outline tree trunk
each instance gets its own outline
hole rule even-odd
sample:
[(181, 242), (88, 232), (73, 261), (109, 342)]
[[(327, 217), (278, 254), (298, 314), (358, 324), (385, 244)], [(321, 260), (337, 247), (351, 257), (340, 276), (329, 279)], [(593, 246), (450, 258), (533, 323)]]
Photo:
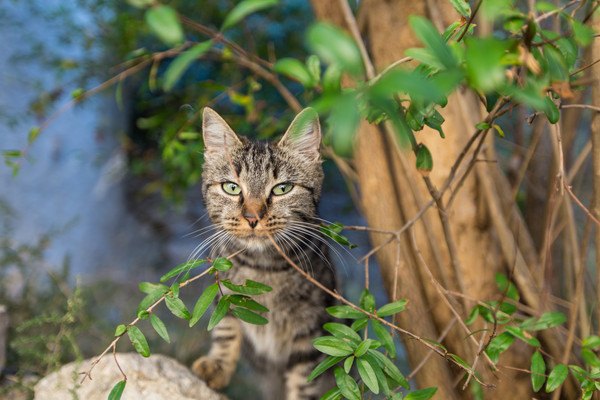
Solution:
[[(498, 387), (485, 398), (497, 398), (502, 394), (510, 393), (512, 398), (530, 398), (530, 375), (503, 368), (493, 375), (489, 373), (488, 364), (483, 355), (477, 356), (478, 348), (456, 320), (456, 312), (463, 321), (469, 309), (475, 304), (471, 299), (496, 300), (501, 296), (494, 282), (494, 275), (499, 272), (509, 275), (517, 284), (526, 303), (537, 310), (543, 309), (530, 269), (537, 265), (537, 255), (524, 223), (510, 196), (510, 186), (495, 162), (474, 163), (473, 169), (460, 188), (452, 207), (441, 213), (432, 206), (403, 236), (399, 246), (388, 245), (376, 254), (390, 299), (409, 298), (409, 309), (398, 317), (397, 324), (425, 338), (436, 340), (442, 333), (446, 333), (444, 345), (472, 365), (479, 358), (477, 368), (485, 381)], [(416, 169), (413, 153), (400, 150), (383, 128), (363, 123), (359, 130), (355, 150), (355, 162), (361, 193), (361, 207), (370, 227), (388, 230), (398, 230), (414, 217), (432, 197), (424, 181)], [(357, 17), (376, 70), (381, 71), (391, 63), (403, 57), (406, 48), (420, 46), (408, 24), (408, 15), (423, 15), (429, 17), (439, 29), (459, 18), (449, 4), (418, 0), (410, 2), (378, 0), (363, 0)], [(453, 164), (473, 133), (474, 126), (485, 117), (476, 98), (468, 93), (455, 93), (449, 99), (448, 105), (443, 111), (446, 140), (430, 129), (417, 133), (417, 140), (427, 145), (433, 155), (434, 165), (430, 178), (438, 189), (449, 175)], [(435, 354), (427, 358), (430, 351), (415, 341), (404, 340), (412, 369), (420, 368), (414, 378), (420, 387), (437, 386), (439, 399), (469, 398), (469, 392), (462, 390), (464, 372), (452, 368), (450, 363)], [(348, 28), (340, 2), (312, 0), (317, 18)], [(517, 342), (511, 350), (501, 356), (499, 364), (528, 369), (530, 350)], [(493, 137), (489, 134), (479, 157), (494, 161)], [(471, 326), (472, 331), (488, 328), (472, 336), (476, 341), (485, 343), (492, 326)], [(448, 295), (433, 282), (431, 275), (446, 289), (462, 293), (462, 297)], [(387, 237), (376, 234), (371, 234), (373, 247), (384, 243)], [(553, 336), (548, 335), (549, 346), (560, 355), (560, 347)], [(446, 215), (451, 232), (444, 232), (441, 220)], [(447, 191), (442, 200), (446, 203), (452, 191)], [(472, 149), (465, 159), (472, 159)]]
[(0, 375), (5, 366), (6, 356), (7, 341), (8, 319), (8, 314), (5, 306), (0, 304)]

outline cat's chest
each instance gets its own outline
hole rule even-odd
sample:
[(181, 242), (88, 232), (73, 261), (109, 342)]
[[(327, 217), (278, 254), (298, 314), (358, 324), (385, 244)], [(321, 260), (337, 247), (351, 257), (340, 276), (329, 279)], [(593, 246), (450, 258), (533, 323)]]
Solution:
[(278, 363), (288, 358), (298, 322), (297, 317), (298, 306), (293, 300), (293, 281), (296, 277), (288, 273), (271, 273), (248, 268), (236, 268), (234, 273), (228, 276), (234, 284), (243, 284), (247, 278), (271, 286), (273, 291), (251, 297), (270, 310), (263, 315), (270, 321), (265, 325), (254, 325), (242, 322), (243, 331), (247, 341), (253, 348), (256, 353), (272, 362)]

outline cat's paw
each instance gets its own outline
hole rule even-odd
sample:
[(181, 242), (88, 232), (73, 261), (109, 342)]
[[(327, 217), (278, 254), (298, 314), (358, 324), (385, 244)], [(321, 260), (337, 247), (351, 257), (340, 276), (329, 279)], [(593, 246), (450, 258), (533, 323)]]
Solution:
[(203, 356), (195, 361), (192, 366), (192, 372), (204, 381), (211, 389), (221, 389), (227, 386), (231, 378), (232, 374), (225, 369), (222, 360), (207, 356)]

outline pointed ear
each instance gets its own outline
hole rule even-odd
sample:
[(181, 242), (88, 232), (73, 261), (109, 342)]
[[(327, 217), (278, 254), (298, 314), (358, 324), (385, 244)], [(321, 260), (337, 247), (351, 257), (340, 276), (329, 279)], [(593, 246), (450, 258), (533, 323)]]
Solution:
[(317, 161), (320, 157), (321, 133), (319, 120), (317, 112), (311, 108), (304, 108), (294, 119), (284, 135), (277, 145), (281, 148), (286, 148), (291, 151), (300, 153), (312, 160)]
[(203, 110), (203, 121), (202, 126), (205, 149), (205, 153), (209, 154), (213, 153), (216, 154), (220, 153), (225, 154), (227, 150), (244, 144), (241, 141), (221, 116), (209, 107), (205, 107)]

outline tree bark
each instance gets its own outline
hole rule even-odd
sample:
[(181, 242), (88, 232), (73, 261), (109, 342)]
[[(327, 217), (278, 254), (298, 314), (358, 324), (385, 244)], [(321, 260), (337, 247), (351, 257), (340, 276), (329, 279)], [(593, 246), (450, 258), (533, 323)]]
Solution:
[[(596, 219), (600, 219), (600, 113), (595, 112), (592, 118), (592, 128), (591, 132), (592, 136), (593, 180), (593, 200), (592, 211)], [(600, 64), (596, 63), (592, 68), (591, 77), (595, 78), (592, 84), (592, 104), (596, 106), (600, 106)], [(598, 281), (596, 288), (598, 300), (600, 299), (600, 227), (596, 225), (595, 234), (595, 260), (596, 274)], [(600, 40), (594, 40), (592, 47), (592, 60), (598, 60), (600, 57)], [(600, 28), (600, 17), (596, 11), (594, 19), (593, 28), (597, 33)], [(598, 316), (600, 322), (600, 309), (599, 307)]]
[[(446, 289), (462, 293), (466, 299), (492, 300), (501, 297), (494, 282), (494, 273), (501, 272), (510, 275), (512, 270), (527, 302), (536, 309), (540, 305), (529, 269), (537, 261), (533, 245), (514, 206), (506, 207), (506, 196), (499, 191), (505, 190), (508, 183), (495, 163), (477, 163), (457, 194), (452, 208), (445, 211), (450, 227), (450, 236), (456, 249), (456, 261), (451, 258), (450, 244), (446, 239), (438, 210), (431, 207), (407, 233), (403, 234), (399, 249), (390, 244), (376, 254), (390, 299), (409, 298), (409, 308), (398, 316), (397, 323), (423, 337), (435, 340), (449, 325), (453, 325), (443, 342), (449, 350), (472, 364), (476, 356), (477, 349), (460, 326), (446, 303), (450, 302), (463, 320), (474, 302), (447, 296), (433, 283), (429, 273)], [(416, 169), (413, 154), (397, 149), (393, 138), (377, 127), (363, 123), (359, 130), (355, 150), (355, 164), (359, 179), (362, 210), (370, 227), (396, 231), (414, 217), (431, 197), (426, 185)], [(410, 14), (429, 16), (438, 28), (458, 18), (448, 3), (434, 3), (424, 0), (408, 2), (377, 0), (363, 0), (358, 17), (376, 70), (381, 71), (391, 63), (403, 57), (405, 49), (420, 46), (407, 23)], [(431, 181), (439, 188), (449, 175), (451, 167), (469, 139), (475, 125), (484, 118), (476, 97), (469, 94), (456, 93), (449, 98), (448, 105), (443, 111), (446, 140), (430, 129), (417, 133), (417, 140), (430, 148), (434, 161)], [(439, 399), (469, 398), (469, 393), (462, 390), (461, 372), (451, 368), (447, 361), (434, 354), (414, 377), (420, 387), (437, 386)], [(511, 398), (528, 398), (530, 394), (530, 376), (502, 368), (495, 377), (487, 372), (486, 362), (481, 355), (478, 367), (486, 382), (496, 385), (497, 389), (489, 397), (494, 398), (502, 393), (511, 393)], [(338, 2), (312, 0), (317, 18), (348, 28)], [(501, 357), (500, 364), (523, 368), (529, 368), (528, 350), (519, 344)], [(430, 351), (411, 340), (404, 342), (412, 368), (417, 367)], [(494, 159), (492, 136), (485, 141), (485, 152), (479, 157)], [(373, 246), (381, 245), (387, 238), (377, 234), (371, 234)], [(473, 336), (479, 340), (486, 340), (487, 335), (479, 333)], [(513, 230), (519, 231), (518, 241)], [(443, 199), (447, 202), (449, 192)]]

